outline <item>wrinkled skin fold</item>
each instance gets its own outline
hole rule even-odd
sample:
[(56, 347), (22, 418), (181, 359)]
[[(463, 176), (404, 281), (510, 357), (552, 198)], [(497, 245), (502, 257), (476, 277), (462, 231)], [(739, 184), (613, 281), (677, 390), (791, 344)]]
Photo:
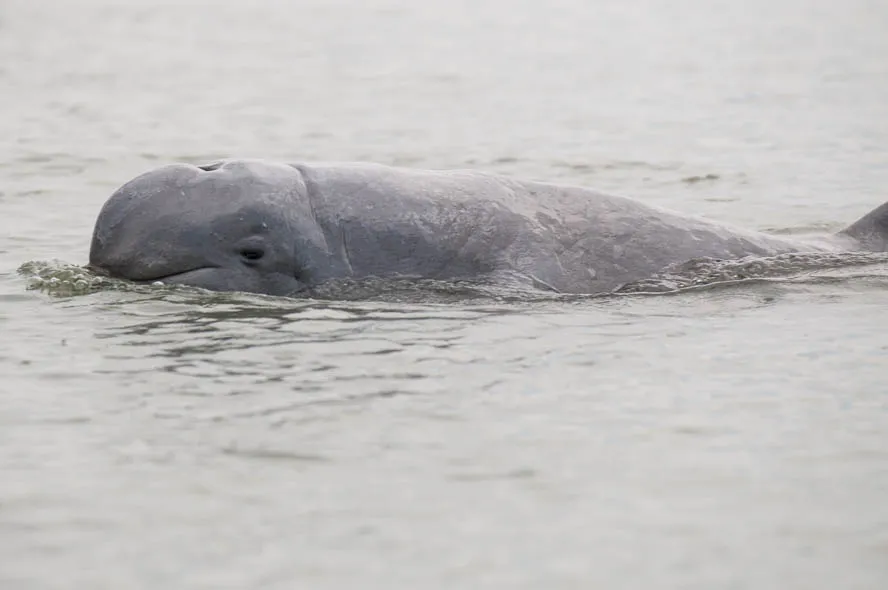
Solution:
[(428, 278), (445, 280), (485, 278), (564, 293), (601, 293), (650, 276), (668, 266), (699, 257), (727, 259), (795, 252), (888, 250), (888, 204), (880, 206), (838, 234), (802, 241), (746, 230), (653, 207), (637, 201), (580, 188), (520, 180), (474, 171), (425, 171), (370, 164), (289, 164), (258, 160), (227, 160), (204, 166), (173, 164), (144, 173), (119, 188), (105, 203), (96, 221), (90, 252), (90, 266), (108, 275), (135, 281), (190, 285), (218, 291), (238, 291), (288, 296), (335, 278)]

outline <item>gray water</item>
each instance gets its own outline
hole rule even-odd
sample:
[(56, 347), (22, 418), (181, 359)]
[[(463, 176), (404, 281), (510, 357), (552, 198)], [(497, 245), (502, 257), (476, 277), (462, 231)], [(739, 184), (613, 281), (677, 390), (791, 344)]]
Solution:
[(501, 302), (294, 301), (146, 289), (75, 294), (34, 288), (34, 268), (61, 275), (86, 261), (93, 220), (108, 194), (129, 178), (159, 164), (237, 156), (298, 160), (362, 160), (429, 168), (467, 167), (594, 187), (731, 223), (780, 232), (832, 231), (888, 200), (888, 4), (877, 0), (626, 1), (408, 0), (198, 1), (4, 0), (0, 10), (0, 589), (580, 588), (884, 589), (888, 582), (888, 266), (859, 267), (659, 296), (624, 296), (594, 300)]

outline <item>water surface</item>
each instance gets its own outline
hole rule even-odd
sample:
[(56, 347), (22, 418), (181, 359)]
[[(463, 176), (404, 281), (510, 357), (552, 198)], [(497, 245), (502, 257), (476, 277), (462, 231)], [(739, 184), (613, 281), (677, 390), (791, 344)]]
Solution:
[(667, 295), (557, 301), (297, 301), (145, 290), (70, 295), (30, 289), (22, 263), (83, 264), (97, 210), (115, 187), (154, 165), (235, 156), (301, 160), (363, 160), (429, 168), (466, 167), (591, 186), (745, 226), (787, 232), (835, 231), (888, 199), (888, 8), (867, 0), (637, 1), (223, 1), (10, 0), (0, 6), (0, 367), (0, 586), (12, 588), (717, 588), (880, 589), (888, 586), (888, 268), (879, 265)]

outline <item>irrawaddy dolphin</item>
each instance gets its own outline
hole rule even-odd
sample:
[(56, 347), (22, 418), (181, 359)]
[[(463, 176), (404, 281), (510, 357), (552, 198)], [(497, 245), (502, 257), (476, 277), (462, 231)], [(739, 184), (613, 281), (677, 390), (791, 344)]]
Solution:
[(728, 259), (798, 252), (888, 251), (888, 202), (840, 232), (808, 241), (737, 228), (583, 188), (529, 181), (475, 171), (426, 171), (360, 163), (332, 164), (290, 164), (259, 160), (231, 159), (204, 166), (173, 164), (150, 171), (124, 184), (107, 200), (97, 219), (90, 249), (90, 266), (98, 272), (134, 281), (189, 285), (219, 291), (237, 291), (286, 296), (300, 294), (330, 279), (397, 278), (494, 281), (563, 293), (602, 293), (651, 276), (670, 266), (701, 257)]

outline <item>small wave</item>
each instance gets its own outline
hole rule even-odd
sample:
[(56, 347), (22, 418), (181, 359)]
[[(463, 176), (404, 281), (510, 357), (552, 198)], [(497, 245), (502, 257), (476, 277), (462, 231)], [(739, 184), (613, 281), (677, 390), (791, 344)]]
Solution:
[(694, 175), (682, 178), (681, 182), (688, 184), (696, 184), (704, 182), (710, 182), (718, 180), (722, 177), (718, 175), (713, 173), (710, 173), (702, 175)]
[[(888, 272), (888, 253), (856, 252), (840, 253), (792, 253), (766, 257), (749, 257), (732, 260), (725, 260), (709, 258), (697, 258), (668, 268), (652, 277), (623, 285), (614, 291), (614, 295), (637, 294), (665, 294), (709, 287), (760, 281), (806, 281), (817, 282), (823, 278), (823, 273), (870, 267), (871, 273), (863, 276), (885, 276)], [(848, 276), (830, 277), (840, 279), (862, 278), (858, 272), (854, 277)]]
[[(547, 292), (531, 290), (517, 286), (494, 284), (483, 281), (446, 281), (431, 279), (406, 278), (390, 279), (367, 278), (363, 279), (336, 279), (325, 282), (290, 298), (330, 301), (363, 301), (404, 304), (501, 303), (518, 303), (550, 300), (561, 296)], [(262, 295), (219, 293), (189, 286), (139, 283), (100, 275), (83, 266), (52, 260), (27, 262), (18, 269), (19, 274), (27, 279), (27, 289), (42, 292), (53, 297), (73, 297), (105, 291), (118, 291), (167, 297), (172, 295), (196, 297), (201, 304), (221, 300), (228, 302), (239, 295), (253, 299), (281, 299)]]
[[(48, 261), (31, 261), (19, 266), (18, 273), (26, 279), (27, 289), (39, 291), (52, 297), (67, 298), (88, 295), (100, 292), (117, 291), (122, 293), (140, 295), (135, 301), (164, 301), (177, 304), (218, 305), (235, 304), (250, 307), (273, 307), (280, 302), (281, 298), (257, 294), (207, 291), (196, 287), (158, 283), (136, 283), (128, 280), (108, 277), (97, 273), (84, 266), (75, 265), (56, 260)], [(127, 302), (134, 301), (128, 297)]]
[[(503, 284), (480, 280), (449, 281), (414, 278), (384, 279), (375, 278), (330, 280), (290, 298), (326, 301), (362, 301), (399, 304), (520, 304), (576, 300), (631, 295), (664, 295), (707, 288), (766, 281), (820, 282), (864, 279), (868, 277), (888, 278), (888, 253), (851, 252), (847, 253), (795, 253), (766, 257), (750, 257), (732, 260), (699, 258), (669, 267), (649, 278), (625, 284), (612, 292), (588, 295), (563, 294), (533, 289), (520, 284)], [(224, 301), (229, 302), (240, 295), (251, 299), (276, 300), (281, 298), (247, 294), (216, 293), (193, 287), (161, 284), (143, 284), (99, 275), (85, 267), (57, 261), (34, 261), (23, 264), (18, 272), (27, 279), (27, 289), (40, 291), (55, 297), (72, 297), (104, 291), (120, 291), (165, 297), (192, 298), (202, 304)]]
[(416, 304), (447, 304), (458, 303), (465, 304), (494, 302), (499, 303), (529, 303), (563, 298), (563, 295), (531, 289), (517, 285), (506, 285), (478, 280), (447, 281), (432, 279), (388, 279), (367, 278), (363, 279), (338, 279), (328, 281), (311, 289), (307, 294), (311, 298), (325, 300), (352, 301), (373, 301), (391, 303)]
[(63, 297), (82, 295), (107, 290), (128, 290), (136, 285), (128, 282), (99, 275), (82, 266), (70, 264), (55, 260), (49, 261), (29, 261), (19, 267), (18, 273), (27, 279), (27, 289), (32, 290), (37, 290), (52, 296)]

